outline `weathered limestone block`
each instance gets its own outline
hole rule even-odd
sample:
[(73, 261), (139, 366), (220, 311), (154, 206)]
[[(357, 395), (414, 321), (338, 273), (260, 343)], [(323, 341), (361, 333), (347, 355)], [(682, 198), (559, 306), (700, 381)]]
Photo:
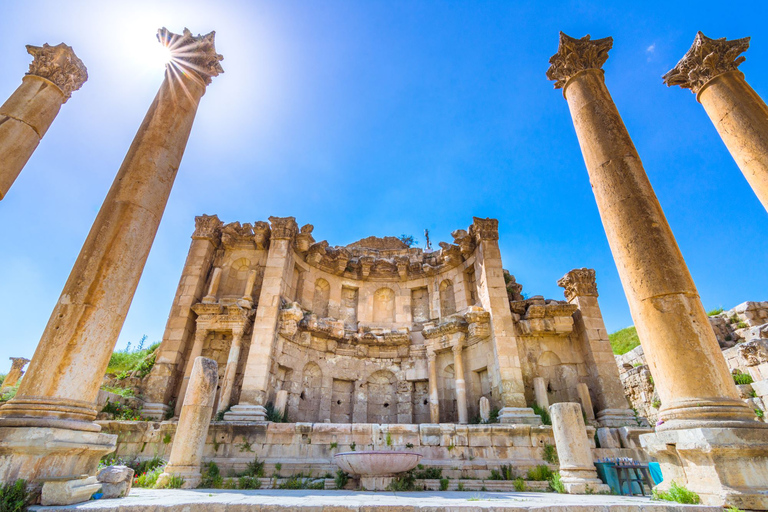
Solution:
[(66, 480), (51, 480), (43, 482), (41, 497), (41, 505), (46, 506), (65, 506), (88, 501), (94, 493), (98, 492), (101, 487), (95, 476), (87, 476), (83, 478)]
[(195, 359), (192, 373), (179, 420), (169, 462), (164, 471), (158, 478), (156, 486), (162, 487), (172, 475), (184, 478), (183, 488), (196, 488), (201, 479), (200, 467), (206, 438), (212, 415), (218, 381), (218, 370), (216, 361), (203, 357), (199, 357)]
[(125, 466), (108, 466), (99, 472), (97, 479), (102, 486), (103, 499), (120, 498), (128, 496), (131, 490), (134, 476), (134, 470)]
[(486, 423), (489, 422), (491, 410), (490, 405), (489, 399), (484, 396), (480, 398), (479, 405), (479, 414), (482, 421)]
[(567, 492), (571, 494), (586, 494), (588, 488), (593, 492), (610, 492), (610, 488), (597, 478), (597, 472), (593, 462), (589, 439), (583, 419), (580, 405), (575, 403), (560, 403), (550, 406), (549, 410), (552, 421), (552, 427), (560, 464), (560, 475)]
[(23, 369), (26, 364), (30, 362), (30, 360), (23, 358), (15, 358), (11, 357), (12, 365), (11, 369), (8, 373), (3, 381), (2, 386), (0, 389), (0, 394), (1, 394), (16, 385), (24, 373)]
[(598, 443), (599, 441), (600, 448), (621, 448), (621, 443), (618, 431), (618, 429), (610, 428), (607, 427), (597, 428)]

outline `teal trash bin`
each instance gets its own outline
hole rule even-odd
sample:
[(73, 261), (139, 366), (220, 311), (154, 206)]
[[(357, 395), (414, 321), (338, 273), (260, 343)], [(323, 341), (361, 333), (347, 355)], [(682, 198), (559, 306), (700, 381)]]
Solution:
[(615, 463), (611, 462), (597, 462), (595, 465), (597, 469), (598, 476), (601, 480), (604, 483), (610, 487), (612, 494), (621, 494), (619, 487), (617, 474), (614, 467)]

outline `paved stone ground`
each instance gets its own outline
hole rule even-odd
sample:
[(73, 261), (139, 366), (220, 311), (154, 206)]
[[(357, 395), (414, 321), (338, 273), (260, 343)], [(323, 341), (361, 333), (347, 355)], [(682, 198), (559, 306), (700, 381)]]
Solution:
[(96, 512), (116, 511), (121, 512), (277, 512), (293, 510), (305, 512), (409, 512), (413, 511), (426, 512), (438, 511), (477, 512), (482, 511), (505, 512), (509, 511), (628, 512), (665, 512), (689, 510), (699, 512), (723, 512), (721, 507), (694, 506), (652, 501), (648, 498), (599, 495), (565, 495), (550, 493), (485, 492), (412, 492), (408, 493), (300, 490), (295, 491), (279, 490), (160, 490), (134, 489), (128, 498), (117, 500), (98, 500), (66, 507), (31, 507), (30, 510), (43, 512), (73, 510)]

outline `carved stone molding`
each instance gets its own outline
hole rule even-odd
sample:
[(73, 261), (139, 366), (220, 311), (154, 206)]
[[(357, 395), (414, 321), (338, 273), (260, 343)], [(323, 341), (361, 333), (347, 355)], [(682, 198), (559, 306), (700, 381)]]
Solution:
[(559, 44), (557, 53), (551, 57), (549, 61), (551, 65), (546, 73), (547, 79), (555, 81), (555, 89), (562, 88), (568, 80), (579, 72), (588, 69), (601, 69), (608, 58), (608, 52), (612, 47), (613, 41), (611, 37), (593, 40), (587, 35), (578, 40), (560, 32)]
[(598, 293), (596, 283), (596, 274), (594, 269), (583, 268), (579, 269), (574, 269), (570, 271), (562, 278), (557, 282), (558, 286), (563, 287), (565, 297), (569, 301), (578, 296), (592, 296), (597, 297)]
[(302, 253), (306, 253), (310, 247), (315, 241), (312, 235), (313, 230), (314, 226), (310, 224), (305, 224), (307, 225), (302, 226), (299, 233), (296, 236), (294, 245), (297, 252)]
[(254, 241), (257, 248), (262, 250), (268, 248), (269, 240), (270, 235), (271, 231), (269, 223), (262, 221), (258, 221), (253, 224)]
[(473, 223), (470, 227), (469, 234), (473, 236), (478, 244), (481, 241), (493, 241), (499, 239), (498, 228), (498, 220), (489, 218), (484, 219), (476, 217), (473, 217)]
[(202, 215), (195, 217), (195, 230), (192, 236), (193, 239), (207, 239), (217, 245), (221, 242), (221, 229), (223, 224), (216, 215)]
[(75, 54), (71, 47), (63, 43), (53, 46), (46, 43), (42, 46), (26, 45), (27, 52), (33, 56), (33, 61), (30, 65), (28, 75), (40, 76), (54, 83), (63, 92), (66, 102), (74, 91), (78, 90), (88, 79), (87, 69), (83, 63)]
[(238, 246), (252, 246), (254, 242), (254, 233), (251, 224), (247, 223), (241, 225), (238, 221), (224, 225), (221, 231), (221, 240), (223, 245), (230, 248)]
[(461, 254), (464, 258), (468, 258), (472, 253), (475, 249), (475, 246), (473, 237), (469, 235), (467, 231), (462, 229), (452, 231), (451, 235), (454, 239), (454, 243), (459, 246)]
[(166, 27), (158, 30), (157, 38), (159, 42), (171, 50), (171, 65), (180, 67), (184, 72), (191, 72), (202, 79), (206, 85), (211, 84), (211, 78), (224, 72), (220, 63), (223, 59), (222, 55), (216, 53), (215, 46), (215, 31), (202, 35), (194, 36), (186, 27), (181, 35), (170, 32)]
[(749, 48), (750, 37), (731, 40), (725, 38), (713, 39), (709, 38), (699, 31), (696, 36), (692, 46), (672, 70), (663, 75), (664, 83), (670, 87), (677, 85), (683, 88), (691, 89), (694, 94), (698, 93), (704, 85), (717, 76), (726, 72), (736, 70), (741, 63), (747, 58), (739, 55)]
[(271, 235), (272, 239), (283, 239), (290, 240), (295, 237), (298, 231), (298, 226), (294, 217), (268, 217), (271, 224)]

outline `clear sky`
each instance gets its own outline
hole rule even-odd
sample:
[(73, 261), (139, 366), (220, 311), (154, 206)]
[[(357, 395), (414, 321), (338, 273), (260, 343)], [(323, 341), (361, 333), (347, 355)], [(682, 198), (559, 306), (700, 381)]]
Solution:
[(412, 234), (421, 242), (427, 227), (434, 242), (451, 240), (450, 231), (470, 225), (473, 215), (499, 218), (503, 261), (529, 294), (562, 299), (556, 280), (574, 267), (595, 267), (605, 321), (610, 332), (633, 324), (604, 233), (565, 100), (545, 77), (549, 57), (556, 52), (560, 29), (573, 36), (614, 37), (614, 47), (605, 66), (606, 82), (627, 125), (708, 309), (768, 298), (768, 215), (742, 176), (702, 108), (688, 90), (666, 88), (660, 79), (688, 50), (698, 29), (711, 37), (753, 37), (742, 71), (761, 97), (768, 98), (768, 35), (765, 2), (532, 2), (365, 1), (177, 2), (24, 2), (0, 3), (0, 102), (18, 86), (31, 60), (23, 45), (67, 42), (87, 66), (90, 78), (69, 100), (6, 198), (0, 204), (0, 371), (7, 371), (9, 356), (31, 356), (82, 244), (164, 73), (155, 53), (158, 27), (202, 33), (214, 30), (225, 73), (214, 79), (202, 101), (174, 188), (117, 347), (147, 335), (151, 342), (161, 338), (198, 214), (218, 214), (224, 222), (265, 220), (271, 215), (296, 217), (299, 224), (313, 223), (315, 239), (342, 246), (366, 236)]

